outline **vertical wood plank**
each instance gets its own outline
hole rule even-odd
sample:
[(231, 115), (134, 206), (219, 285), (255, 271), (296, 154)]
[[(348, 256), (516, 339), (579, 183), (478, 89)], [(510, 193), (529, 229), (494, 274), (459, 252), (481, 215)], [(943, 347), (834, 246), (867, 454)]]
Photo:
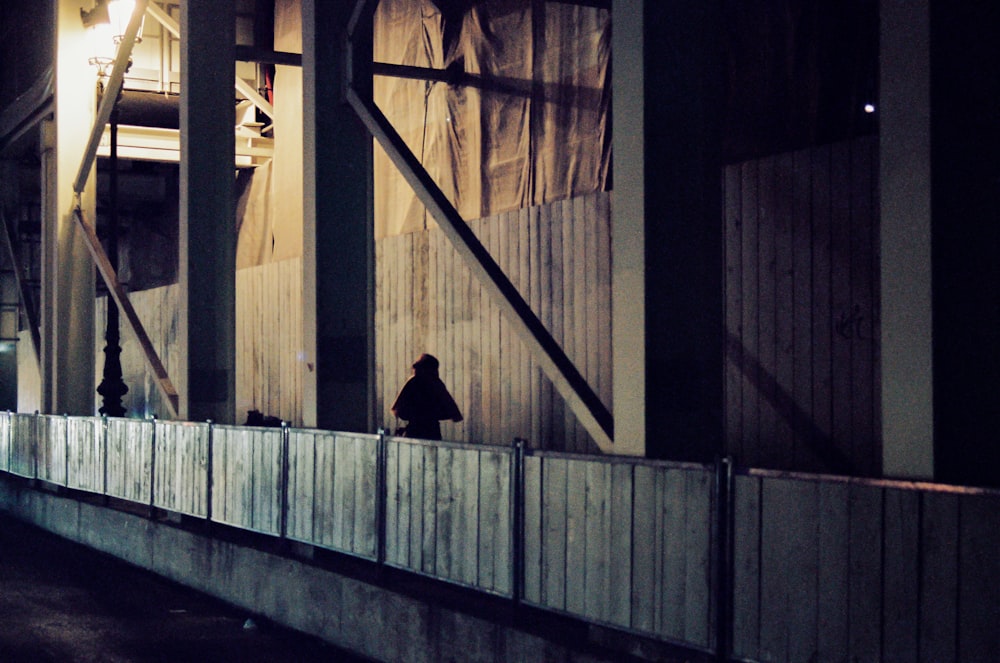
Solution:
[(422, 557), (424, 534), (424, 484), (425, 480), (424, 469), (424, 454), (422, 448), (416, 445), (406, 445), (400, 447), (401, 457), (404, 453), (409, 459), (409, 481), (408, 485), (411, 521), (409, 531), (409, 541), (400, 542), (408, 545), (409, 550), (405, 555), (409, 561), (409, 567), (418, 570), (422, 568), (423, 561)]
[(777, 157), (775, 169), (775, 218), (776, 222), (774, 246), (776, 283), (775, 290), (775, 394), (777, 420), (775, 430), (776, 465), (787, 466), (787, 459), (794, 455), (794, 431), (796, 402), (790, 398), (794, 393), (794, 248), (793, 235), (794, 191), (793, 154), (787, 153)]
[(777, 467), (780, 463), (781, 451), (776, 448), (777, 414), (774, 408), (776, 368), (776, 246), (777, 223), (775, 203), (776, 157), (768, 157), (761, 160), (758, 166), (758, 305), (757, 311), (759, 375), (758, 387), (759, 395), (759, 462), (766, 467)]
[(401, 534), (401, 512), (403, 508), (402, 502), (411, 495), (403, 495), (408, 492), (406, 488), (406, 477), (400, 473), (400, 456), (405, 453), (404, 445), (396, 440), (387, 440), (385, 453), (386, 461), (385, 470), (386, 484), (385, 533), (385, 553), (387, 563), (405, 566), (409, 563), (408, 555), (409, 543)]
[[(764, 549), (776, 554), (769, 567), (780, 607), (781, 622), (762, 632), (762, 648), (768, 644), (763, 634), (770, 632), (785, 641), (777, 644), (777, 652), (788, 660), (807, 660), (817, 652), (818, 595), (817, 584), (819, 553), (819, 494), (814, 482), (773, 479), (765, 479), (763, 483), (764, 509), (762, 519), (765, 534)], [(762, 589), (762, 602), (766, 607), (769, 593)], [(762, 626), (767, 622), (766, 608), (762, 608)], [(785, 557), (784, 563), (778, 559), (783, 553)], [(774, 535), (769, 539), (769, 529)]]
[(609, 561), (611, 534), (610, 509), (610, 465), (602, 462), (588, 462), (584, 468), (585, 487), (585, 523), (584, 527), (585, 541), (585, 566), (584, 613), (587, 617), (599, 621), (607, 621), (607, 613), (610, 589), (610, 566)]
[(656, 502), (656, 472), (652, 466), (639, 464), (634, 468), (634, 496), (631, 538), (633, 542), (632, 560), (631, 605), (631, 627), (642, 632), (655, 632), (655, 620), (654, 589), (656, 582), (655, 556), (656, 540), (651, 534), (655, 533), (657, 517)]
[(372, 438), (358, 437), (356, 441), (357, 457), (357, 468), (355, 472), (358, 479), (355, 486), (354, 541), (353, 552), (374, 559), (377, 553), (376, 546), (377, 529), (376, 516), (376, 473), (377, 441)]
[(731, 453), (738, 455), (742, 438), (742, 391), (741, 387), (742, 373), (742, 271), (741, 252), (742, 246), (741, 189), (741, 174), (739, 165), (730, 165), (725, 167), (723, 174), (724, 226), (723, 232), (725, 257), (724, 289), (726, 336), (725, 402), (724, 417), (726, 448)]
[[(758, 308), (759, 304), (758, 289), (758, 236), (759, 232), (758, 213), (758, 167), (756, 162), (744, 162), (741, 169), (742, 244), (741, 248), (742, 266), (741, 284), (742, 290), (742, 351), (754, 359), (759, 359), (758, 336)], [(742, 414), (741, 429), (743, 435), (739, 449), (735, 450), (737, 463), (751, 466), (759, 464), (759, 432), (760, 428), (758, 383), (756, 363), (744, 363), (742, 386)]]
[(455, 511), (453, 503), (456, 497), (453, 495), (454, 483), (452, 476), (455, 470), (454, 465), (454, 450), (447, 447), (437, 448), (437, 504), (435, 513), (437, 521), (436, 556), (435, 573), (446, 578), (454, 578), (457, 565), (453, 558), (457, 545), (453, 541)]
[(526, 456), (524, 461), (524, 599), (530, 603), (539, 604), (543, 603), (542, 578), (543, 522), (545, 516), (542, 507), (542, 459), (536, 456)]
[(955, 542), (959, 540), (959, 497), (953, 494), (928, 492), (922, 495), (922, 515), (920, 531), (920, 548), (922, 557), (919, 594), (919, 660), (923, 663), (951, 663), (957, 661), (957, 620), (949, 617), (958, 614), (958, 550)]
[[(761, 563), (760, 600), (761, 604), (760, 633), (760, 655), (763, 660), (791, 660), (788, 649), (789, 639), (793, 636), (787, 632), (790, 609), (795, 609), (788, 605), (787, 586), (785, 578), (786, 547), (795, 534), (792, 530), (790, 507), (791, 498), (788, 480), (763, 479), (761, 493)], [(796, 576), (796, 582), (803, 580)]]
[(570, 460), (567, 464), (566, 515), (566, 545), (565, 574), (566, 610), (577, 615), (585, 615), (586, 561), (586, 461)]
[(957, 659), (961, 661), (1000, 661), (1000, 630), (997, 625), (1000, 609), (996, 580), (1000, 575), (1000, 530), (997, 513), (997, 497), (993, 495), (963, 495), (960, 502), (959, 549), (958, 643), (959, 647)]
[(849, 628), (849, 654), (856, 660), (881, 660), (882, 605), (881, 580), (883, 572), (881, 535), (883, 523), (882, 516), (883, 498), (881, 489), (869, 486), (851, 485), (849, 493), (850, 523)]
[(479, 515), (477, 528), (478, 536), (478, 564), (476, 584), (483, 589), (492, 590), (496, 585), (497, 574), (504, 571), (496, 568), (497, 554), (497, 530), (503, 526), (498, 510), (501, 472), (500, 467), (501, 457), (497, 453), (484, 452), (480, 454), (479, 491), (478, 499)]
[(830, 192), (832, 203), (831, 229), (832, 233), (831, 268), (831, 289), (833, 320), (831, 378), (832, 382), (832, 406), (833, 418), (832, 443), (849, 457), (853, 457), (853, 431), (851, 427), (852, 399), (851, 320), (853, 305), (851, 283), (851, 221), (850, 144), (841, 142), (832, 146)]
[(886, 489), (884, 495), (883, 547), (885, 559), (889, 561), (883, 567), (883, 625), (882, 660), (889, 662), (914, 661), (918, 658), (919, 589), (920, 579), (919, 496), (914, 490)]
[(437, 508), (439, 487), (439, 480), (437, 464), (438, 459), (437, 448), (429, 446), (420, 446), (423, 457), (424, 481), (424, 503), (422, 551), (421, 552), (422, 570), (426, 573), (437, 573), (437, 546), (438, 514)]
[(711, 534), (713, 476), (708, 470), (691, 470), (684, 473), (685, 527), (684, 535), (685, 549), (685, 609), (684, 640), (707, 648), (711, 647), (714, 634), (712, 627), (713, 617)]
[(584, 254), (586, 267), (584, 281), (584, 288), (586, 305), (584, 316), (586, 325), (584, 345), (586, 350), (585, 376), (594, 393), (600, 397), (601, 389), (599, 365), (601, 360), (598, 354), (600, 347), (600, 304), (599, 273), (603, 266), (598, 261), (598, 248), (600, 237), (597, 213), (597, 194), (590, 194), (579, 199), (583, 207), (583, 218), (585, 225), (585, 239)]
[(455, 538), (462, 561), (461, 566), (462, 572), (460, 579), (467, 584), (476, 586), (479, 563), (480, 537), (479, 516), (481, 511), (480, 496), (480, 461), (481, 455), (478, 450), (461, 450), (461, 468), (459, 483), (462, 493), (462, 499), (458, 504), (461, 511), (462, 527)]
[(613, 400), (612, 387), (613, 371), (611, 291), (611, 218), (610, 197), (607, 192), (599, 192), (597, 196), (597, 210), (598, 232), (596, 263), (596, 270), (598, 277), (596, 299), (598, 306), (597, 312), (599, 337), (596, 342), (598, 362), (597, 367), (599, 373), (597, 382), (598, 392), (603, 402), (609, 409), (613, 409)]
[[(815, 445), (830, 446), (832, 431), (832, 409), (833, 395), (831, 377), (832, 347), (832, 326), (831, 263), (832, 259), (831, 228), (830, 147), (818, 147), (813, 153), (812, 201), (813, 237), (812, 321), (813, 420), (816, 431), (823, 438), (814, 440)], [(830, 469), (821, 465), (821, 469)]]
[(848, 319), (848, 333), (851, 338), (852, 417), (851, 424), (853, 439), (852, 458), (865, 475), (878, 475), (881, 467), (881, 447), (876, 438), (872, 404), (879, 398), (879, 391), (874, 383), (873, 348), (873, 322), (876, 318), (874, 303), (874, 290), (878, 281), (877, 274), (873, 272), (873, 248), (875, 240), (874, 225), (873, 190), (875, 142), (867, 140), (858, 140), (851, 143), (851, 221), (850, 272), (852, 306)]
[(760, 547), (761, 527), (761, 480), (755, 477), (735, 476), (734, 481), (734, 517), (733, 554), (734, 558), (733, 573), (733, 651), (736, 656), (756, 660), (761, 655), (759, 646), (761, 610), (760, 595), (761, 569)]
[[(587, 243), (586, 207), (582, 197), (571, 199), (573, 213), (572, 223), (573, 229), (574, 263), (573, 322), (574, 350), (573, 361), (588, 383), (592, 378), (588, 371), (587, 301), (588, 295), (587, 284), (587, 274), (590, 266), (588, 262)], [(588, 437), (574, 415), (575, 441), (575, 451), (588, 452)]]
[[(539, 263), (538, 292), (540, 319), (543, 325), (555, 339), (553, 323), (553, 277), (552, 224), (551, 206), (538, 206), (538, 257)], [(538, 439), (532, 442), (532, 448), (550, 448), (553, 443), (553, 401), (555, 396), (551, 381), (540, 369), (536, 368), (539, 393), (539, 423), (540, 427)]]
[(683, 640), (686, 622), (687, 592), (686, 496), (685, 471), (668, 467), (660, 473), (661, 482), (662, 508), (660, 514), (663, 530), (662, 536), (663, 546), (660, 584), (661, 588), (660, 608), (661, 614), (659, 633), (665, 636)]
[(795, 406), (802, 416), (802, 425), (796, 426), (794, 433), (794, 449), (791, 457), (794, 467), (804, 469), (817, 469), (811, 450), (814, 441), (812, 435), (812, 420), (813, 393), (812, 350), (812, 253), (813, 249), (811, 219), (811, 159), (809, 150), (801, 150), (793, 153), (792, 191), (793, 295), (792, 314), (794, 322), (793, 381), (792, 395)]
[(317, 486), (316, 493), (316, 510), (317, 516), (314, 523), (316, 534), (316, 542), (320, 545), (328, 547), (334, 545), (335, 518), (335, 495), (334, 491), (336, 478), (335, 455), (335, 440), (332, 434), (325, 433), (316, 435), (316, 465), (315, 469)]
[[(531, 309), (544, 325), (542, 312), (541, 241), (540, 235), (541, 223), (541, 216), (538, 207), (532, 207), (527, 210), (528, 214), (529, 276), (528, 281), (529, 301)], [(531, 428), (528, 435), (535, 447), (539, 446), (543, 436), (542, 431), (543, 415), (541, 409), (542, 374), (536, 362), (530, 359), (529, 353), (528, 369), (529, 389), (529, 402), (531, 406), (531, 412), (530, 416)]]
[(843, 483), (822, 483), (819, 488), (819, 551), (817, 613), (818, 625), (817, 644), (818, 660), (847, 663), (849, 648), (849, 620), (850, 531), (849, 486)]
[[(551, 330), (554, 340), (566, 351), (564, 328), (565, 310), (564, 302), (565, 272), (563, 243), (564, 225), (561, 204), (550, 204), (548, 208), (551, 226), (550, 234), (552, 270), (551, 280), (552, 314)], [(560, 448), (566, 448), (566, 419), (565, 404), (561, 396), (553, 388), (552, 395), (552, 413), (551, 411), (553, 445), (558, 444)]]
[(611, 623), (626, 627), (630, 626), (632, 617), (630, 595), (632, 587), (632, 570), (633, 548), (635, 544), (632, 527), (633, 521), (633, 476), (635, 465), (628, 463), (620, 463), (611, 465), (610, 524), (610, 535), (608, 539), (609, 571), (609, 594), (605, 618)]
[[(562, 201), (562, 236), (564, 276), (563, 281), (563, 349), (570, 361), (579, 366), (576, 355), (576, 312), (575, 283), (577, 279), (576, 262), (576, 246), (574, 238), (577, 229), (571, 201)], [(565, 406), (564, 411), (566, 450), (575, 451), (579, 450), (576, 438), (576, 420), (569, 408)]]
[(567, 575), (567, 551), (569, 530), (568, 525), (568, 461), (563, 458), (545, 457), (543, 461), (542, 471), (543, 487), (543, 528), (542, 551), (543, 556), (542, 575), (542, 605), (556, 609), (566, 609)]
[[(519, 339), (517, 344), (519, 355), (519, 362), (518, 381), (520, 386), (519, 407), (521, 422), (518, 428), (518, 436), (530, 439), (534, 428), (532, 420), (533, 407), (531, 387), (533, 363), (530, 358), (530, 352), (523, 342)], [(518, 260), (514, 267), (519, 291), (525, 302), (531, 305), (531, 276), (530, 209), (524, 208), (518, 211)]]

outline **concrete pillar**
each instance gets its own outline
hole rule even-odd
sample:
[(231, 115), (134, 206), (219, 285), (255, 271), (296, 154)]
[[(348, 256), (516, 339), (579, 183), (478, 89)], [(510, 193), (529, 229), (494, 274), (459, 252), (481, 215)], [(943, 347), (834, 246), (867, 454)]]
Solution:
[[(372, 198), (372, 139), (342, 96), (346, 62), (343, 37), (355, 3), (302, 0), (303, 47), (303, 118), (304, 126), (303, 163), (304, 201), (303, 291), (304, 345), (307, 363), (303, 393), (304, 424), (335, 430), (373, 432), (374, 423), (374, 252)], [(367, 20), (356, 28), (354, 44), (354, 65), (359, 68), (358, 85), (371, 89), (371, 24)]]
[[(41, 381), (42, 385), (41, 411), (45, 413), (91, 415), (95, 414), (95, 270), (86, 245), (72, 214), (76, 203), (73, 187), (89, 135), (96, 108), (96, 72), (87, 62), (88, 55), (78, 2), (60, 0), (55, 3), (55, 119), (43, 121), (41, 131), (42, 193), (42, 288), (40, 310), (42, 345)], [(82, 206), (88, 219), (95, 219), (94, 176), (93, 170), (82, 197)]]
[(996, 157), (1000, 148), (1000, 56), (1000, 10), (994, 4), (987, 10), (975, 3), (934, 2), (930, 4), (931, 193), (932, 297), (933, 301), (934, 477), (938, 480), (969, 485), (1000, 487), (1000, 444), (996, 443), (1000, 422), (1000, 346), (997, 342), (1000, 320), (1000, 165)]
[(880, 135), (881, 273), (881, 353), (883, 474), (888, 477), (931, 478), (934, 473), (934, 430), (931, 237), (930, 47), (929, 1), (881, 0), (880, 87), (879, 115)]
[(723, 312), (720, 136), (724, 66), (720, 44), (720, 8), (718, 2), (667, 3), (656, 0), (614, 0), (613, 68), (614, 72), (614, 173), (612, 214), (615, 448), (626, 453), (681, 459), (709, 460), (719, 449), (722, 437)]
[(180, 399), (180, 418), (197, 421), (211, 419), (220, 423), (235, 423), (235, 271), (234, 132), (235, 12), (233, 3), (214, 0), (186, 0), (181, 6), (181, 76), (180, 251), (179, 262), (180, 302), (178, 349), (184, 359), (177, 382)]

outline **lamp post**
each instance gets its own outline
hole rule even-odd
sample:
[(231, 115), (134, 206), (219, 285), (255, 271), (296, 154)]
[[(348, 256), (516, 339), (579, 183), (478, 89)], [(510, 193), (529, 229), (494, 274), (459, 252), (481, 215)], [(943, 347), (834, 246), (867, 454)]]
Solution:
[[(134, 0), (97, 0), (95, 6), (88, 12), (81, 9), (81, 18), (90, 35), (91, 49), (90, 63), (98, 67), (98, 79), (97, 83), (98, 103), (104, 91), (103, 83), (107, 67), (114, 62), (115, 53), (134, 10)], [(109, 294), (107, 302), (105, 361), (101, 383), (96, 390), (102, 397), (101, 415), (120, 417), (126, 413), (120, 399), (129, 391), (122, 378), (119, 312), (114, 300)], [(106, 236), (106, 252), (111, 266), (116, 272), (118, 268), (118, 237), (119, 233), (118, 204), (118, 116), (117, 99), (115, 99), (110, 118), (109, 199), (110, 210)], [(137, 40), (141, 39), (141, 28)]]
[[(107, 303), (105, 361), (101, 382), (97, 389), (103, 401), (99, 411), (103, 415), (117, 417), (125, 416), (125, 409), (120, 401), (129, 390), (122, 379), (119, 314), (117, 305), (109, 292)], [(110, 123), (109, 195), (109, 205), (110, 211), (106, 237), (108, 261), (116, 272), (118, 267), (118, 173), (117, 152), (118, 114), (117, 100), (111, 112)]]

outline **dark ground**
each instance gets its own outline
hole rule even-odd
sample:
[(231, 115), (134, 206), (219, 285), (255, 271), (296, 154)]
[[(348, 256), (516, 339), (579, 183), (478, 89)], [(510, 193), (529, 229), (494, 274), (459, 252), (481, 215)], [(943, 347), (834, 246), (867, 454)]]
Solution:
[[(93, 662), (119, 663), (235, 661), (253, 663), (340, 661), (351, 663), (366, 660), (344, 652), (311, 637), (272, 625), (246, 612), (79, 545), (0, 514), (0, 663)], [(257, 627), (244, 628), (249, 617)]]

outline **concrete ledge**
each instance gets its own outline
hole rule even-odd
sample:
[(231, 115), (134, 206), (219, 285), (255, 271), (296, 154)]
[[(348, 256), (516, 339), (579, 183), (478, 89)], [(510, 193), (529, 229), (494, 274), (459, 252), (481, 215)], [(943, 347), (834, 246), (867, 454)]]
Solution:
[(630, 657), (623, 652), (597, 652), (585, 642), (575, 646), (387, 589), (288, 557), (217, 539), (138, 515), (31, 488), (24, 482), (0, 477), (0, 511), (68, 539), (83, 544), (297, 630), (320, 637), (329, 643), (378, 660), (416, 662), (451, 660), (474, 661), (620, 661)]

